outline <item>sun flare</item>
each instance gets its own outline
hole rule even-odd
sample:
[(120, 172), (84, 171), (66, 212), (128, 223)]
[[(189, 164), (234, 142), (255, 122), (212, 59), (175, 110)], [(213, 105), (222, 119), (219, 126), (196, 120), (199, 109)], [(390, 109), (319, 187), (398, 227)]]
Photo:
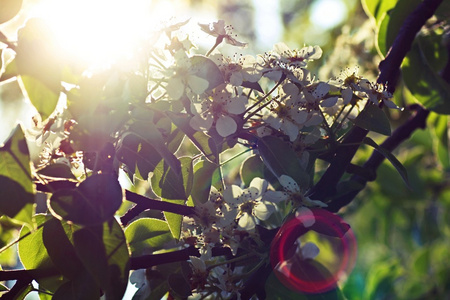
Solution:
[(164, 6), (164, 1), (157, 2), (145, 0), (132, 0), (128, 1), (110, 0), (45, 0), (37, 6), (35, 15), (45, 20), (51, 27), (62, 50), (78, 60), (89, 64), (100, 65), (108, 64), (132, 53), (133, 49), (137, 49), (142, 42), (157, 28), (160, 23), (175, 14), (175, 9)]

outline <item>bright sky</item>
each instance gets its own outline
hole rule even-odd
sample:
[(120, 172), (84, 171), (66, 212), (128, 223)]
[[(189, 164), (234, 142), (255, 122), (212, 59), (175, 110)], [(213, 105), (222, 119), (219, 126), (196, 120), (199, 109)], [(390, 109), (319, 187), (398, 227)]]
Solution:
[(337, 25), (342, 22), (347, 15), (347, 9), (345, 5), (342, 0), (318, 0), (313, 3), (311, 9), (311, 14), (310, 18), (311, 22), (325, 30), (333, 27)]

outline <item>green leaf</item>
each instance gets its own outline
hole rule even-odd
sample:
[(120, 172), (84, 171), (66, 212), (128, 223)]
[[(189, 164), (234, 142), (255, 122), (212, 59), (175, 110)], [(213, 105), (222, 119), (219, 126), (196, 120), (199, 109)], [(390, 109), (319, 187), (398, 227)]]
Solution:
[(446, 19), (450, 18), (450, 2), (448, 1), (442, 1), (442, 2), (436, 11), (435, 14), (439, 19)]
[(310, 178), (301, 165), (296, 153), (289, 144), (274, 136), (267, 136), (260, 139), (257, 144), (257, 148), (264, 164), (275, 176), (279, 177), (282, 175), (287, 175), (294, 179), (302, 190), (306, 190), (309, 186), (310, 182)]
[[(395, 6), (387, 11), (387, 13), (381, 18), (381, 22), (378, 27), (377, 36), (377, 48), (382, 55), (385, 56), (392, 45), (394, 41), (397, 36), (399, 31), (405, 20), (408, 16), (422, 1), (420, 0), (397, 0)], [(389, 6), (393, 3), (389, 3), (388, 6)]]
[(166, 112), (168, 116), (177, 127), (186, 134), (195, 146), (204, 154), (206, 159), (213, 163), (219, 164), (219, 155), (218, 151), (217, 146), (211, 137), (202, 132), (194, 130), (189, 123), (191, 117), (189, 115), (180, 113)]
[[(173, 237), (178, 240), (180, 239), (182, 226), (182, 222), (183, 216), (181, 215), (169, 212), (164, 212), (164, 215), (166, 220), (168, 224)], [(164, 201), (172, 203), (181, 205), (185, 204), (185, 200), (173, 200), (163, 199)]]
[(127, 286), (129, 270), (129, 253), (124, 233), (117, 221), (113, 218), (110, 222), (106, 222), (102, 225), (91, 226), (82, 228), (74, 232), (73, 237), (74, 245), (76, 253), (86, 269), (105, 293), (107, 299), (122, 299)]
[[(169, 286), (167, 281), (168, 277), (172, 274), (180, 273), (181, 269), (179, 261), (174, 263), (170, 263), (156, 266), (152, 268), (151, 272), (147, 272), (146, 275), (148, 279), (151, 291), (150, 295), (145, 300), (159, 300), (163, 298), (165, 294), (169, 291)], [(141, 300), (142, 298), (136, 293), (132, 300)]]
[(291, 290), (282, 284), (278, 279), (276, 275), (272, 271), (272, 273), (267, 280), (265, 285), (265, 289), (267, 297), (267, 300), (344, 300), (345, 298), (340, 290), (337, 288), (327, 292), (316, 294), (306, 294)]
[(174, 171), (163, 159), (154, 169), (154, 173), (151, 179), (151, 185), (154, 192), (158, 196), (165, 199), (179, 200), (181, 199), (186, 200), (192, 188), (193, 178), (193, 173), (192, 158), (188, 157), (180, 157), (181, 168), (181, 172)]
[(377, 299), (382, 298), (383, 295), (387, 295), (392, 294), (394, 281), (400, 276), (401, 272), (400, 266), (397, 262), (393, 261), (380, 261), (380, 262), (373, 264), (369, 271), (367, 276), (363, 299)]
[(39, 228), (37, 230), (31, 231), (27, 226), (23, 226), (20, 232), (21, 239), (18, 244), (18, 253), (21, 261), (23, 265), (26, 269), (52, 268), (54, 266), (49, 256), (45, 246), (43, 242), (43, 230), (42, 225), (51, 217), (47, 217), (41, 214), (37, 214), (35, 218), (36, 223)]
[(77, 224), (88, 225), (99, 224), (111, 219), (122, 203), (122, 190), (115, 174), (95, 174), (90, 176), (77, 187), (73, 189), (62, 189), (54, 192), (50, 200), (51, 211), (56, 217), (71, 221)]
[(153, 122), (145, 121), (136, 121), (131, 127), (132, 132), (139, 136), (145, 141), (151, 145), (161, 156), (165, 161), (175, 172), (180, 173), (180, 163), (173, 153), (166, 147), (166, 142), (161, 133)]
[(240, 176), (245, 186), (250, 186), (251, 181), (256, 177), (264, 178), (264, 164), (259, 155), (254, 154), (246, 158), (244, 162), (242, 164), (240, 170)]
[(432, 112), (429, 117), (429, 122), (434, 126), (431, 126), (432, 130), (432, 135), (434, 143), (434, 148), (440, 162), (444, 169), (449, 170), (450, 168), (449, 140), (448, 137), (448, 116), (444, 115), (439, 115)]
[[(426, 58), (426, 55), (423, 51), (431, 41), (425, 38), (420, 38), (418, 42), (414, 43), (411, 50), (405, 58), (402, 67), (402, 73), (405, 84), (416, 100), (428, 109), (440, 114), (450, 114), (450, 84), (444, 81), (441, 77), (430, 65)], [(440, 63), (444, 64), (443, 59)]]
[[(181, 173), (177, 174), (162, 160), (155, 169), (151, 181), (151, 187), (155, 194), (162, 198), (163, 201), (182, 205), (186, 203), (187, 197), (191, 191), (193, 183), (193, 173), (192, 158), (188, 157), (180, 157), (181, 167)], [(174, 213), (164, 212), (164, 215), (174, 238), (179, 239), (181, 232), (181, 228), (182, 216)]]
[(47, 119), (51, 115), (55, 109), (59, 98), (59, 93), (57, 93), (48, 87), (38, 79), (30, 76), (22, 75), (20, 78), (22, 82), (25, 89), (27, 95), (33, 105), (41, 116), (43, 120)]
[[(18, 74), (17, 66), (15, 58), (12, 59), (8, 61), (4, 60), (2, 56), (2, 62), (4, 66), (5, 64), (4, 70), (2, 70), (2, 72), (0, 76), (0, 82), (6, 81), (12, 78), (17, 76)], [(12, 80), (16, 83), (17, 83), (17, 80)]]
[(362, 0), (361, 3), (363, 7), (363, 8), (367, 15), (373, 18), (377, 25), (379, 24), (387, 12), (388, 11), (394, 7), (398, 1), (399, 0)]
[(76, 300), (80, 299), (93, 300), (98, 300), (100, 297), (100, 290), (95, 281), (89, 273), (83, 272), (77, 277), (73, 280), (66, 282), (59, 287), (56, 291), (51, 299), (54, 300)]
[(204, 56), (198, 55), (194, 55), (191, 59), (191, 70), (195, 75), (208, 81), (209, 84), (207, 90), (211, 90), (221, 84), (224, 83), (224, 79), (222, 73), (215, 63), (210, 59)]
[(377, 143), (367, 136), (363, 141), (366, 144), (374, 148), (375, 149), (387, 159), (389, 160), (389, 161), (395, 168), (400, 175), (407, 186), (409, 186), (409, 183), (406, 169), (405, 168), (398, 160), (393, 154), (377, 144)]
[[(43, 224), (51, 218), (41, 214), (35, 215), (35, 221), (38, 227), (38, 229), (31, 231), (29, 227), (23, 226), (20, 232), (20, 240), (18, 244), (18, 255), (25, 269), (33, 269), (44, 270), (56, 268), (50, 258), (43, 241)], [(63, 283), (61, 276), (54, 276), (50, 277), (42, 277), (35, 280), (46, 289), (50, 291), (55, 291)]]
[(15, 295), (14, 300), (25, 300), (26, 296), (33, 291), (34, 291), (34, 289), (31, 283), (30, 284), (24, 287)]
[(389, 120), (384, 112), (378, 106), (374, 105), (369, 105), (361, 112), (353, 122), (359, 127), (388, 136), (392, 135), (391, 134), (391, 130)]
[(71, 179), (76, 180), (76, 178), (72, 172), (70, 167), (66, 164), (62, 163), (53, 163), (55, 164), (50, 164), (46, 166), (38, 171), (39, 174), (47, 177), (56, 178)]
[(0, 196), (0, 214), (4, 214), (19, 221), (32, 224), (32, 218), (34, 198), (34, 193), (31, 173), (29, 152), (23, 132), (19, 124), (14, 130), (11, 135), (0, 149), (0, 189), (2, 192), (2, 196)]
[(217, 165), (205, 160), (200, 160), (194, 167), (194, 172), (193, 187), (190, 195), (192, 199), (194, 204), (198, 204), (207, 202), (209, 198), (210, 191), (212, 183), (213, 174), (218, 167)]
[[(132, 175), (136, 174), (137, 177), (143, 180), (147, 180), (149, 173), (153, 171), (158, 164), (162, 160), (162, 156), (154, 149), (152, 145), (144, 141), (136, 135), (132, 133), (125, 133), (119, 141), (119, 145), (116, 153), (118, 160), (125, 164), (128, 170)], [(133, 179), (133, 175), (129, 177)]]
[(133, 256), (145, 255), (148, 251), (156, 251), (164, 248), (164, 245), (173, 239), (168, 224), (162, 220), (150, 218), (141, 218), (129, 224), (125, 230), (125, 235)]
[(0, 285), (0, 292), (8, 291), (9, 290), (5, 285), (1, 284)]
[(21, 8), (23, 0), (3, 0), (0, 2), (2, 9), (1, 7), (0, 14), (0, 24), (7, 22), (18, 14)]
[(177, 274), (170, 274), (168, 278), (168, 283), (170, 288), (177, 298), (180, 298), (185, 299), (192, 294), (191, 291), (191, 287), (189, 283), (184, 277), (182, 274), (175, 273)]
[(264, 93), (264, 91), (258, 82), (253, 82), (245, 81), (240, 85), (243, 87), (249, 88), (260, 92), (263, 93)]
[(78, 229), (78, 226), (65, 222), (63, 223), (59, 220), (55, 218), (50, 219), (44, 224), (42, 233), (43, 237), (43, 243), (51, 260), (56, 267), (66, 278), (74, 280), (84, 271), (81, 263), (76, 254), (72, 244), (73, 240), (72, 236), (74, 231)]
[(18, 44), (16, 50), (16, 62), (18, 71), (28, 96), (30, 100), (41, 115), (43, 120), (47, 119), (54, 110), (58, 101), (61, 88), (61, 74), (62, 64), (60, 60), (60, 54), (50, 30), (43, 20), (35, 18), (28, 20), (24, 27), (21, 28), (18, 33)]

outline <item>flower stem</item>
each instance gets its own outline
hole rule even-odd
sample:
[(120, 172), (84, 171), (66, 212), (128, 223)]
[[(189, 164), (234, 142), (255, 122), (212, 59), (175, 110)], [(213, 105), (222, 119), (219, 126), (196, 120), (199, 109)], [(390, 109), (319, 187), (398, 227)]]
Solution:
[[(254, 108), (260, 104), (270, 95), (274, 92), (277, 87), (281, 84), (281, 79), (274, 87), (259, 100), (245, 111), (244, 114), (247, 113)], [(263, 108), (268, 105), (269, 102), (268, 102), (258, 109), (251, 113), (245, 117), (244, 122), (257, 113)]]

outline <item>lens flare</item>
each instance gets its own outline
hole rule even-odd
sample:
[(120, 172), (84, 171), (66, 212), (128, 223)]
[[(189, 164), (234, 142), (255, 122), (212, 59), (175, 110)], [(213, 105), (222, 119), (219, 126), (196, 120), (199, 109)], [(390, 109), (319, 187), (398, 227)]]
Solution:
[[(314, 214), (301, 214), (289, 220), (281, 227), (272, 243), (271, 250), (271, 263), (277, 278), (287, 287), (298, 292), (312, 294), (327, 292), (335, 288), (339, 280), (349, 275), (354, 266), (357, 254), (356, 239), (349, 225), (343, 222), (340, 217), (323, 209), (311, 209)], [(313, 258), (301, 254), (306, 252), (298, 249), (305, 243), (314, 243), (320, 249), (320, 253)]]
[(131, 55), (135, 51), (141, 47), (144, 42), (150, 38), (162, 23), (172, 17), (178, 16), (180, 12), (178, 7), (169, 6), (163, 1), (133, 0), (127, 1), (109, 0), (41, 0), (33, 8), (30, 15), (43, 19), (48, 24), (55, 36), (62, 51), (67, 56), (71, 57), (79, 62), (84, 62), (90, 65), (106, 65)]

